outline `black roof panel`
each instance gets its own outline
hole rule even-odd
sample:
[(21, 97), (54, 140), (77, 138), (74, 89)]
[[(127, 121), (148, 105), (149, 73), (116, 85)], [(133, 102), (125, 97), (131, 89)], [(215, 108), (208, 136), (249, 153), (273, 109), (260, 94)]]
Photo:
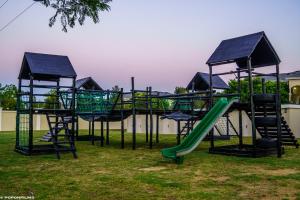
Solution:
[(239, 67), (243, 68), (247, 67), (247, 58), (251, 57), (252, 61), (252, 66), (255, 67), (274, 65), (280, 63), (280, 60), (278, 56), (273, 47), (266, 36), (264, 32), (260, 32), (252, 34), (225, 40), (223, 40), (208, 60), (207, 64), (211, 65), (215, 65), (236, 62)]
[(25, 52), (21, 69), (19, 76), (19, 78), (25, 79), (29, 79), (31, 73), (34, 77), (34, 79), (42, 80), (62, 78), (74, 78), (76, 77), (76, 73), (70, 61), (67, 56), (55, 55), (36, 53)]
[(103, 90), (94, 79), (91, 78), (93, 77), (88, 77), (84, 78), (76, 80), (76, 86), (74, 86), (78, 89), (82, 88), (87, 90), (91, 89), (89, 90), (98, 90), (102, 91)]
[[(192, 90), (193, 86), (193, 81), (195, 84), (194, 88), (196, 91), (207, 90), (209, 89), (209, 74), (207, 73), (199, 72), (198, 71), (190, 82), (187, 87), (188, 90)], [(216, 89), (227, 89), (230, 87), (218, 76), (213, 76), (212, 78), (213, 88)]]

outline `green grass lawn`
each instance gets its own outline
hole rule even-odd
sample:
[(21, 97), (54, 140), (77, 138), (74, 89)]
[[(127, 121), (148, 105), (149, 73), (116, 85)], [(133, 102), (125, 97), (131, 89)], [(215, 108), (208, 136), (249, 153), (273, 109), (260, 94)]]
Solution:
[[(174, 135), (161, 135), (160, 144), (155, 144), (151, 151), (146, 144), (144, 135), (138, 135), (137, 139), (138, 147), (134, 152), (131, 148), (131, 134), (126, 134), (126, 149), (120, 149), (120, 133), (115, 131), (111, 135), (111, 145), (103, 147), (97, 145), (93, 146), (88, 142), (77, 142), (78, 159), (74, 159), (70, 153), (61, 155), (61, 160), (57, 160), (55, 155), (24, 156), (14, 152), (14, 132), (0, 132), (0, 196), (11, 195), (27, 195), (33, 193), (36, 199), (127, 199), (131, 200), (138, 199), (166, 199), (170, 200), (181, 199), (300, 199), (300, 150), (292, 147), (286, 148), (286, 154), (280, 159), (275, 157), (255, 158), (243, 158), (209, 154), (208, 150), (209, 142), (202, 142), (197, 150), (186, 156), (183, 165), (177, 165), (168, 160), (164, 160), (160, 153), (160, 149), (174, 145), (176, 141)], [(219, 142), (217, 144), (229, 142), (227, 141)]]

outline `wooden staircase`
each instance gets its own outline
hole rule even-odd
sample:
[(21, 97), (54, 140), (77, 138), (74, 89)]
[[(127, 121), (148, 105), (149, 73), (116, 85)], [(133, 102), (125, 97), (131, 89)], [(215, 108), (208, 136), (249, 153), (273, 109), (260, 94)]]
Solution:
[[(270, 138), (277, 139), (277, 121), (276, 112), (275, 95), (267, 94), (264, 95), (255, 95), (254, 97), (255, 111), (255, 125), (258, 132), (262, 137), (263, 138)], [(298, 142), (283, 116), (281, 116), (281, 131), (282, 145), (287, 146), (295, 146), (296, 148), (300, 147)], [(247, 114), (251, 120), (251, 114), (250, 110), (247, 110)]]
[(52, 114), (48, 114), (46, 115), (51, 137), (50, 141), (53, 143), (57, 158), (60, 159), (60, 153), (63, 152), (70, 152), (72, 153), (74, 158), (77, 158), (76, 150), (74, 140), (74, 136), (68, 126), (68, 124), (72, 122), (72, 116), (67, 116), (62, 114), (50, 115)]

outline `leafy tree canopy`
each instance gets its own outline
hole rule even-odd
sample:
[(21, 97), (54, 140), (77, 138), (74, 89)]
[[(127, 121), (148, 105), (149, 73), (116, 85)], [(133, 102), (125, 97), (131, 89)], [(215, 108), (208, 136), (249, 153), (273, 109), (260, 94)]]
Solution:
[(56, 13), (50, 18), (49, 22), (49, 26), (52, 27), (55, 23), (57, 19), (58, 18), (59, 18), (63, 28), (61, 29), (65, 32), (67, 32), (67, 27), (69, 27), (73, 28), (78, 20), (79, 25), (83, 25), (86, 18), (88, 17), (92, 19), (94, 23), (98, 23), (99, 21), (99, 13), (102, 11), (109, 11), (110, 7), (108, 3), (112, 1), (113, 0), (33, 0), (40, 2), (47, 7), (51, 7), (55, 9)]
[[(289, 101), (289, 90), (288, 83), (286, 82), (281, 82), (280, 85), (280, 91), (281, 99), (281, 103), (288, 103)], [(249, 92), (248, 79), (245, 79), (241, 80), (241, 101), (243, 102), (247, 102), (249, 99)], [(253, 79), (253, 89), (255, 94), (261, 94), (262, 92), (262, 79), (258, 77)], [(229, 82), (229, 86), (230, 88), (226, 91), (225, 92), (229, 94), (238, 93), (238, 84), (237, 80), (230, 80)], [(274, 81), (266, 81), (265, 83), (266, 89), (266, 93), (276, 94), (276, 82)]]
[(178, 87), (175, 87), (174, 93), (177, 94), (183, 94), (187, 93), (187, 89), (184, 87), (176, 86)]
[(1, 107), (5, 110), (14, 110), (16, 109), (17, 93), (17, 87), (15, 85), (11, 84), (10, 85), (6, 85), (3, 87), (2, 88), (0, 84), (0, 107)]

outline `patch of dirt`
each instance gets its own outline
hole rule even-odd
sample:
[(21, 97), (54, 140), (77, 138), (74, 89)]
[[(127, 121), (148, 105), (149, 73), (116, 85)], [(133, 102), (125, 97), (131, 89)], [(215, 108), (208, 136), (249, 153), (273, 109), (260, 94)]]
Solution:
[(158, 166), (155, 167), (141, 168), (139, 170), (148, 172), (155, 171), (160, 171), (166, 169), (166, 167)]
[(193, 178), (193, 182), (197, 182), (207, 180), (211, 180), (215, 181), (219, 183), (223, 183), (230, 179), (230, 177), (226, 176), (217, 176), (209, 174), (205, 175), (202, 171), (198, 170), (199, 171), (196, 171), (194, 176)]
[(195, 173), (194, 177), (193, 177), (192, 181), (196, 183), (200, 181), (207, 180), (208, 178), (201, 170), (197, 170)]
[(262, 182), (250, 183), (245, 183), (244, 182), (243, 187), (240, 191), (239, 196), (242, 199), (259, 199), (264, 200), (283, 199), (296, 199), (296, 194), (297, 190), (294, 189), (296, 188), (290, 187), (283, 187), (275, 183), (276, 184), (266, 181), (260, 181)]
[(262, 174), (263, 173), (267, 175), (276, 176), (285, 176), (298, 173), (299, 171), (295, 169), (278, 169), (274, 170), (262, 170)]
[(293, 174), (299, 173), (300, 171), (292, 168), (288, 169), (287, 168), (283, 169), (274, 169), (276, 170), (262, 168), (260, 167), (254, 167), (256, 168), (249, 169), (249, 171), (242, 174), (246, 175), (257, 174), (261, 175), (276, 176), (287, 176)]
[(230, 179), (230, 177), (226, 176), (220, 176), (216, 177), (208, 177), (215, 181), (219, 183), (223, 183)]
[(105, 170), (99, 169), (98, 171), (97, 169), (90, 172), (93, 174), (108, 174), (109, 172)]

